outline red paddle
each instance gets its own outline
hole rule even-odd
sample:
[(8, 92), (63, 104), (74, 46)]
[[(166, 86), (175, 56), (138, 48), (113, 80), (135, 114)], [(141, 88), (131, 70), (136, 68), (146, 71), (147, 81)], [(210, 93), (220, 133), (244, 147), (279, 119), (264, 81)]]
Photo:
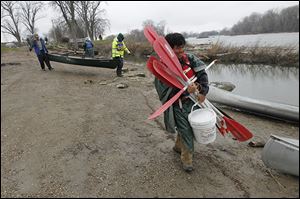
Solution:
[(171, 87), (175, 87), (174, 85), (170, 84), (170, 82), (165, 79), (166, 78), (161, 77), (161, 75), (154, 70), (153, 65), (153, 61), (158, 61), (158, 59), (156, 57), (152, 56), (150, 56), (148, 60), (146, 65), (147, 65), (148, 70), (154, 75), (161, 81), (165, 84)]
[(231, 133), (237, 140), (241, 141), (245, 141), (253, 137), (253, 134), (245, 127), (232, 118), (230, 118), (224, 115), (215, 107), (207, 100), (205, 100), (205, 104), (206, 103), (218, 114), (223, 118), (226, 125), (227, 126), (226, 131), (232, 132)]
[[(231, 133), (237, 140), (241, 141), (245, 141), (253, 137), (252, 133), (246, 128), (242, 125), (233, 119), (226, 116), (217, 108), (213, 105), (206, 99), (205, 104), (216, 112), (218, 117), (221, 117), (221, 121), (219, 121), (221, 124), (216, 125), (223, 136), (226, 132), (231, 132)], [(182, 89), (179, 93), (183, 93), (182, 90), (184, 90), (188, 87), (187, 86), (183, 87), (182, 83), (181, 85), (177, 83), (180, 78), (178, 76), (176, 80), (176, 76), (173, 72), (173, 76), (171, 75), (172, 71), (170, 71), (160, 62), (155, 60), (153, 62), (153, 66), (155, 70), (160, 76), (164, 78), (169, 82), (174, 85), (176, 85), (176, 87)], [(159, 115), (167, 109), (172, 103), (176, 101), (176, 99), (180, 97), (176, 95), (172, 98), (162, 106), (157, 110), (151, 119), (154, 118)], [(225, 124), (227, 128), (226, 129), (222, 123), (226, 123)], [(182, 78), (180, 82), (183, 82)], [(186, 82), (185, 85), (189, 85)], [(168, 70), (170, 73), (166, 72)], [(175, 101), (173, 98), (176, 98)], [(222, 126), (217, 126), (220, 125)]]
[(148, 119), (153, 119), (157, 117), (171, 106), (181, 95), (185, 90), (186, 89), (181, 89), (180, 91), (169, 100), (165, 103), (157, 110), (152, 114), (150, 115)]
[[(156, 32), (152, 28), (148, 28), (144, 33), (147, 38), (153, 46), (154, 49), (161, 59), (174, 74), (177, 80), (180, 78), (187, 81), (188, 79), (184, 74), (181, 66), (175, 54), (167, 42), (163, 37), (158, 36)], [(227, 117), (223, 114), (207, 100), (206, 100), (209, 104), (208, 106), (214, 109), (215, 112), (222, 117), (227, 127), (224, 131), (223, 125), (219, 128), (218, 128), (223, 135), (225, 131), (230, 131), (235, 138), (240, 141), (245, 141), (253, 137), (252, 133), (242, 125), (237, 122), (231, 118)], [(181, 85), (181, 90), (167, 102), (158, 110), (150, 116), (152, 119), (158, 116), (177, 100), (184, 91), (187, 86), (185, 86), (183, 89)], [(158, 62), (153, 60), (154, 70)], [(162, 79), (163, 74), (158, 73)], [(187, 85), (190, 83), (188, 81), (183, 85)], [(166, 77), (172, 79), (174, 78)], [(164, 80), (169, 80), (168, 78)]]
[[(157, 117), (170, 107), (181, 95), (187, 88), (189, 86), (184, 86), (186, 87), (181, 88), (181, 90), (175, 95), (165, 103), (157, 110), (152, 114), (150, 115), (148, 119), (153, 119)], [(153, 60), (153, 68), (156, 69), (159, 62), (155, 60)], [(165, 79), (164, 75), (166, 74), (158, 74)], [(154, 71), (158, 72), (157, 70)], [(177, 84), (176, 82), (175, 85)]]
[(152, 46), (154, 42), (159, 35), (158, 35), (154, 29), (150, 26), (146, 26), (144, 29), (144, 34), (145, 36), (151, 44)]
[(184, 85), (181, 84), (181, 82), (172, 76), (172, 73), (169, 73), (167, 72), (168, 70), (167, 66), (163, 64), (163, 63), (158, 60), (154, 60), (153, 62), (153, 66), (152, 66), (155, 72), (165, 79), (167, 81), (173, 85), (173, 87), (176, 87), (180, 89), (184, 88)]
[[(150, 72), (156, 76), (159, 80), (166, 83), (167, 84), (172, 84), (173, 87), (176, 87), (180, 89), (184, 86), (180, 83), (172, 76), (164, 70), (164, 69), (168, 70), (164, 64), (160, 62), (154, 57), (152, 58), (150, 57), (147, 63), (147, 66)], [(224, 136), (227, 133), (226, 128), (224, 125), (225, 121), (222, 118), (218, 117), (216, 118), (218, 119), (216, 125), (216, 126), (221, 134)], [(154, 70), (153, 64), (153, 60), (156, 60), (157, 62), (157, 66)], [(189, 95), (190, 98), (196, 103), (198, 103), (196, 99), (194, 99), (192, 95)], [(208, 68), (212, 65), (210, 64), (207, 68)], [(204, 107), (201, 103), (200, 105), (203, 107)], [(163, 77), (167, 77), (166, 79)], [(163, 75), (164, 73), (166, 75)], [(149, 60), (151, 59), (152, 61)], [(220, 111), (222, 112), (221, 109)], [(162, 75), (160, 75), (161, 73)], [(155, 75), (156, 74), (158, 75)]]
[(182, 78), (186, 81), (189, 79), (184, 75), (181, 64), (180, 63), (177, 57), (168, 43), (165, 39), (164, 37), (159, 36), (154, 42), (153, 47), (155, 51), (158, 55), (164, 64), (172, 71), (178, 76)]

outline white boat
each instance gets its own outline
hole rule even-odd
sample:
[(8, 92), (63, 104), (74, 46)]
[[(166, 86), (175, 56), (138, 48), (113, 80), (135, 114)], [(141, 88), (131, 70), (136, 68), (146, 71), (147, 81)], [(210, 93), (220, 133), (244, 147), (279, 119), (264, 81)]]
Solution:
[(217, 88), (213, 86), (210, 86), (209, 91), (207, 97), (210, 101), (236, 108), (241, 110), (245, 110), (254, 114), (267, 116), (271, 117), (290, 121), (299, 122), (299, 107), (290, 105), (272, 102), (261, 100), (253, 99), (246, 97), (240, 96), (224, 90)]
[(262, 152), (262, 159), (264, 163), (267, 167), (281, 171), (281, 172), (297, 176), (299, 176), (299, 140), (295, 139), (287, 138), (274, 135), (271, 135), (269, 140), (268, 141), (265, 145)]

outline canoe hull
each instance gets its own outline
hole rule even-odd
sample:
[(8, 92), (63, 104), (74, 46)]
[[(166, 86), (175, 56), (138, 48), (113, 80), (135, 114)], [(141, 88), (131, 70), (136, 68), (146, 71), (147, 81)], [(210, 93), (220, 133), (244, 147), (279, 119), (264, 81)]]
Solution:
[(299, 107), (283, 104), (277, 103), (261, 100), (252, 99), (247, 97), (240, 96), (218, 88), (211, 86), (207, 97), (210, 101), (236, 108), (250, 112), (254, 114), (268, 116), (274, 118), (290, 121), (299, 122)]
[(67, 56), (56, 54), (49, 54), (49, 60), (51, 61), (69, 64), (75, 65), (79, 65), (93, 67), (107, 68), (114, 69), (117, 67), (118, 63), (118, 61), (117, 60), (109, 59), (102, 59), (88, 58), (84, 58), (72, 56)]
[(262, 160), (266, 166), (280, 171), (284, 173), (287, 173), (292, 175), (299, 176), (299, 140), (295, 139), (281, 137), (273, 135), (271, 135), (262, 152)]

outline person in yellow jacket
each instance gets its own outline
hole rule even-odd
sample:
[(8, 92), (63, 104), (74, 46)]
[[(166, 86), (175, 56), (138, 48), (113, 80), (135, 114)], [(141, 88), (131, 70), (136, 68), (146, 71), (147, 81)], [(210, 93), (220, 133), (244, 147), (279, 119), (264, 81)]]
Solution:
[(118, 77), (122, 77), (122, 70), (123, 66), (124, 52), (125, 51), (128, 53), (126, 54), (130, 54), (130, 52), (127, 48), (123, 40), (124, 40), (124, 37), (122, 33), (119, 33), (117, 37), (113, 40), (112, 45), (112, 57), (113, 59), (118, 61), (117, 69), (116, 72)]

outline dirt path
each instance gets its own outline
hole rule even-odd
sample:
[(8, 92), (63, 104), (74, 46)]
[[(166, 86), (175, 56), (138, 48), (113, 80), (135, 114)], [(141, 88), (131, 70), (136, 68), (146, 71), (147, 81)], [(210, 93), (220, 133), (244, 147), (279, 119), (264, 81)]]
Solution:
[[(1, 67), (1, 197), (299, 197), (299, 178), (277, 172), (265, 167), (261, 159), (262, 148), (251, 148), (247, 144), (234, 141), (229, 135), (224, 138), (219, 135), (214, 143), (207, 145), (195, 145), (194, 172), (188, 174), (182, 170), (178, 154), (173, 152), (174, 137), (163, 130), (163, 117), (155, 121), (147, 121), (149, 114), (160, 105), (152, 81), (153, 77), (146, 71), (145, 65), (138, 65), (131, 63), (124, 63), (129, 70), (123, 78), (115, 78), (114, 70), (69, 65), (52, 62), (55, 71), (42, 71), (33, 53), (19, 52), (15, 55), (10, 53), (1, 54), (1, 63), (17, 62), (21, 65), (9, 65)], [(267, 140), (271, 134), (290, 137), (299, 139), (299, 127), (295, 125), (232, 111), (226, 110), (230, 115), (250, 129), (255, 135), (254, 140)], [(128, 84), (128, 88), (119, 89), (115, 86), (120, 83)], [(138, 77), (133, 74), (144, 72), (147, 77)]]

